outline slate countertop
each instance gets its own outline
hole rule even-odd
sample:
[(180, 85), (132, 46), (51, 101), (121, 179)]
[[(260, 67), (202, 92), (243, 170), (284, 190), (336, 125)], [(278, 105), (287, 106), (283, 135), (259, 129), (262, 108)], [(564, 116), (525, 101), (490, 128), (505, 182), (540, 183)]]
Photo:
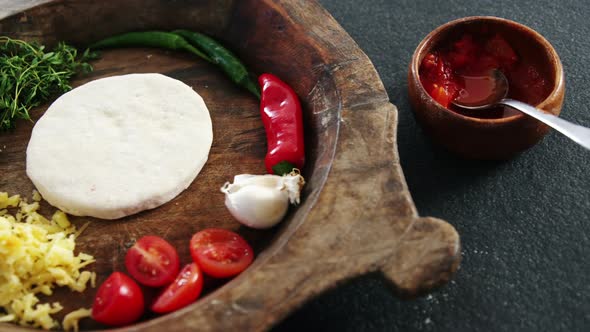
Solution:
[(561, 117), (590, 127), (590, 65), (590, 3), (576, 0), (558, 1), (541, 0), (537, 1), (397, 0), (319, 0), (355, 40), (373, 62), (387, 89), (390, 99), (399, 108), (398, 147), (407, 182), (420, 215), (443, 218), (453, 224), (461, 235), (463, 260), (460, 270), (449, 284), (424, 297), (413, 300), (400, 300), (393, 294), (385, 281), (377, 275), (366, 276), (349, 282), (312, 300), (275, 327), (274, 331), (590, 331), (590, 186), (590, 153), (554, 131), (533, 148), (507, 162), (473, 162), (459, 159), (431, 143), (415, 120), (408, 102), (406, 77), (409, 60), (415, 48), (426, 34), (443, 23), (461, 17), (477, 15), (492, 15), (514, 20), (535, 29), (551, 42), (561, 57), (566, 76), (566, 97)]

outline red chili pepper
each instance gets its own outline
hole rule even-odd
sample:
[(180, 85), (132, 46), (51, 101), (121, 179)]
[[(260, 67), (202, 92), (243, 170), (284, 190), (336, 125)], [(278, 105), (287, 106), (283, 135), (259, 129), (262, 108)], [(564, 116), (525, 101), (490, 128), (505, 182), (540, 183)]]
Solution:
[(280, 164), (286, 162), (298, 168), (302, 168), (305, 160), (304, 145), (302, 110), (299, 100), (292, 88), (275, 76), (271, 74), (264, 74), (259, 77), (259, 82), (262, 92), (261, 96), (260, 109), (262, 118), (267, 134), (267, 144), (268, 148), (265, 163), (268, 174), (285, 173), (272, 168)]

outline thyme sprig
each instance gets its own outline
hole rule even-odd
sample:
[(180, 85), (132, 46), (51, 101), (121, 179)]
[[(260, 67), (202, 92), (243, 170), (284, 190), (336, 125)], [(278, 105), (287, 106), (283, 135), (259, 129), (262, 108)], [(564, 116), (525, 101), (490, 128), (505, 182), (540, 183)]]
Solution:
[(97, 57), (96, 53), (87, 50), (80, 56), (75, 48), (61, 42), (50, 52), (45, 52), (45, 47), (34, 42), (30, 43), (22, 40), (14, 39), (1, 35), (0, 40), (0, 131), (6, 131), (15, 127), (16, 119), (23, 119), (30, 120), (30, 110), (46, 101), (53, 95), (71, 90), (70, 79), (78, 73), (88, 73), (92, 71), (92, 66), (86, 62)]

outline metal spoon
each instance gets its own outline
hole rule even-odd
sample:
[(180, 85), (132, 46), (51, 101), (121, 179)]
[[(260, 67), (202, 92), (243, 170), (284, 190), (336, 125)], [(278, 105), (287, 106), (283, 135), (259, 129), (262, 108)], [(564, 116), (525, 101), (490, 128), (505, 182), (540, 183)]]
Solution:
[[(587, 149), (590, 149), (590, 128), (578, 125), (542, 111), (526, 103), (507, 98), (509, 86), (506, 76), (500, 70), (493, 70), (489, 76), (463, 76), (467, 89), (462, 91), (459, 96), (452, 101), (453, 104), (459, 107), (470, 110), (481, 110), (494, 107), (500, 105), (508, 106), (528, 115), (542, 122), (555, 129)], [(471, 95), (467, 94), (469, 85), (478, 85), (479, 95)]]

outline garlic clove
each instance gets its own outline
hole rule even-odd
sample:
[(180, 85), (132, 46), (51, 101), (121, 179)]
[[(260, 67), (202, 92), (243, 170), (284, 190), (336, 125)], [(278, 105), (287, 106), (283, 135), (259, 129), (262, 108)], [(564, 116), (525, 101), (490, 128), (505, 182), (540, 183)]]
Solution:
[(285, 191), (287, 191), (290, 203), (296, 205), (300, 204), (300, 194), (301, 190), (305, 183), (304, 177), (297, 173), (292, 173), (282, 177), (283, 187)]
[(230, 190), (226, 195), (225, 204), (232, 215), (235, 218), (241, 223), (249, 227), (260, 229), (270, 228), (280, 222), (285, 215), (288, 209), (288, 198), (286, 193), (276, 188), (257, 185), (250, 185), (241, 187), (235, 191)]
[(297, 171), (285, 176), (271, 175), (258, 175), (242, 174), (234, 176), (234, 183), (226, 183), (220, 190), (226, 195), (225, 204), (232, 215), (241, 223), (249, 227), (262, 229), (272, 227), (281, 221), (287, 212), (289, 203), (298, 204), (300, 200), (300, 191), (305, 182), (302, 176)]
[(281, 176), (268, 174), (264, 175), (241, 174), (234, 176), (234, 181), (233, 185), (245, 186), (249, 185), (253, 185), (269, 187), (275, 187), (279, 189), (283, 186), (283, 180)]

